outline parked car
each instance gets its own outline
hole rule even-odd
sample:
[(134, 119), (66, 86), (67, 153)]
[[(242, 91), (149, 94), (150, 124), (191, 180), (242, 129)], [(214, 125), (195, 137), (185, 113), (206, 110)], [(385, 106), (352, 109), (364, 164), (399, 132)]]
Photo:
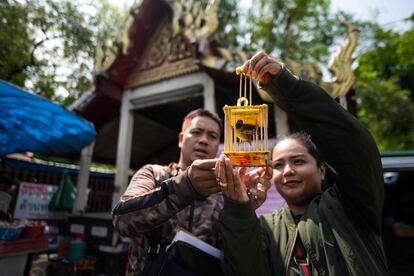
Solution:
[(383, 153), (381, 157), (384, 170), (385, 196), (384, 213), (383, 218), (384, 224), (383, 232), (384, 244), (391, 273), (391, 275), (412, 275), (412, 271), (410, 267), (414, 262), (414, 151), (401, 152)]

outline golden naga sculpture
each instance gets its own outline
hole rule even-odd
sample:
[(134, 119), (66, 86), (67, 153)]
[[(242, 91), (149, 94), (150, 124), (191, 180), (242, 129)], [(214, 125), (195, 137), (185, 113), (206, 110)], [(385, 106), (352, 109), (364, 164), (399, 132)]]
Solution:
[(352, 56), (355, 49), (357, 45), (358, 39), (358, 30), (354, 28), (352, 24), (348, 21), (345, 18), (343, 22), (348, 29), (348, 34), (346, 39), (343, 45), (338, 50), (331, 59), (328, 65), (328, 69), (334, 75), (333, 79), (331, 83), (323, 83), (322, 86), (328, 91), (330, 91), (332, 97), (344, 96), (350, 89), (355, 81), (355, 77), (352, 70), (352, 64), (354, 60)]

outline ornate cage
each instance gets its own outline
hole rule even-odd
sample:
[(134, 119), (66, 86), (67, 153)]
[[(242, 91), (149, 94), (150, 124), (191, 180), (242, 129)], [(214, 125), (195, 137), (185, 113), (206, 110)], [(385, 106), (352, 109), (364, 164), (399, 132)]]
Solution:
[[(244, 73), (237, 71), (235, 72), (240, 75), (240, 81), (239, 98), (236, 106), (231, 106), (225, 105), (223, 108), (225, 116), (224, 131), (224, 152), (230, 159), (233, 166), (250, 167), (265, 166), (268, 162), (270, 158), (270, 153), (268, 143), (268, 107), (266, 104), (258, 105), (251, 105), (252, 93), (252, 80)], [(249, 90), (249, 100), (247, 97), (247, 90)]]

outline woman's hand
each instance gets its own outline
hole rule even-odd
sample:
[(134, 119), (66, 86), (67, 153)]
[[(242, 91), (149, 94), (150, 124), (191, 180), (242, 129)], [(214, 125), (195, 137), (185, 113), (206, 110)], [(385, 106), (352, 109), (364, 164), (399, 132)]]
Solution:
[(265, 85), (270, 82), (271, 79), (277, 75), (278, 75), (282, 68), (281, 63), (277, 61), (277, 60), (266, 53), (262, 51), (257, 53), (247, 61), (246, 60), (242, 66), (237, 68), (236, 71), (245, 73), (258, 81), (263, 85)]
[(242, 181), (246, 186), (248, 190), (248, 193), (253, 200), (254, 205), (255, 209), (259, 208), (265, 201), (267, 197), (267, 192), (271, 186), (270, 181), (272, 177), (273, 171), (271, 165), (266, 167), (261, 167), (247, 173), (243, 175), (241, 175)]
[(216, 178), (217, 182), (221, 187), (223, 194), (227, 197), (235, 201), (240, 202), (246, 202), (250, 200), (247, 193), (247, 187), (241, 183), (241, 179), (240, 175), (243, 177), (246, 171), (246, 168), (240, 168), (235, 171), (232, 166), (229, 158), (226, 155), (222, 154), (221, 155), (216, 163), (215, 170)]

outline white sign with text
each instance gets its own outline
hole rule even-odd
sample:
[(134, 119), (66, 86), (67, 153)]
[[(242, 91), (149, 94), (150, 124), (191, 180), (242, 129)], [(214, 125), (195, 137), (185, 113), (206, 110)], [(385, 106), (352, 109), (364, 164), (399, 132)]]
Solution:
[(51, 201), (53, 195), (56, 191), (58, 187), (54, 185), (40, 184), (29, 183), (25, 182), (21, 182), (20, 185), (15, 208), (14, 218), (27, 219), (59, 219), (64, 218), (66, 212), (50, 212), (48, 209), (49, 202)]

